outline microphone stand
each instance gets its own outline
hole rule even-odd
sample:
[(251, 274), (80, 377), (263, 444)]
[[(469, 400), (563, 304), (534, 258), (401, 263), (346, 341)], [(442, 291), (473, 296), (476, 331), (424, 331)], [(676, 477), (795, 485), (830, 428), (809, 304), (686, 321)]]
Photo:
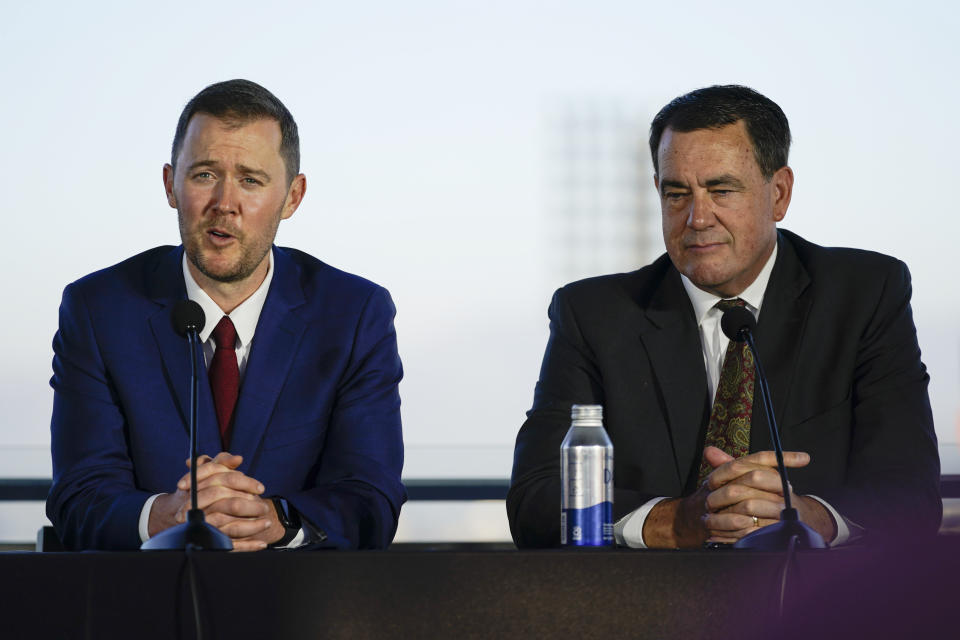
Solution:
[(737, 331), (736, 341), (745, 341), (753, 355), (756, 369), (756, 382), (760, 389), (772, 441), (773, 441), (781, 479), (785, 506), (780, 515), (780, 520), (743, 537), (732, 546), (738, 549), (750, 549), (768, 551), (780, 551), (794, 548), (809, 549), (823, 549), (828, 548), (821, 535), (799, 519), (798, 513), (791, 503), (789, 483), (783, 457), (783, 452), (766, 377), (762, 368), (758, 352), (749, 326), (743, 326)]
[(191, 464), (190, 473), (191, 508), (187, 514), (187, 522), (170, 528), (152, 537), (141, 545), (141, 550), (232, 550), (233, 546), (230, 538), (205, 521), (204, 513), (197, 505), (197, 475), (198, 439), (197, 435), (199, 384), (197, 360), (199, 349), (198, 331), (196, 325), (187, 326), (188, 349), (190, 353), (191, 373), (190, 411), (189, 420)]

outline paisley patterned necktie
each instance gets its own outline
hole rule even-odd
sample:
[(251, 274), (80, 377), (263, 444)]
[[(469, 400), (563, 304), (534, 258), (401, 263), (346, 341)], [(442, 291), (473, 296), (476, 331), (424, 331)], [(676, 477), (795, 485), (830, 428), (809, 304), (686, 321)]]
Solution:
[[(746, 455), (749, 451), (754, 391), (755, 372), (754, 359), (745, 341), (737, 342), (731, 340), (727, 348), (707, 429), (705, 446), (716, 446), (735, 458)], [(722, 300), (715, 305), (723, 312), (735, 307), (744, 307), (746, 303), (741, 298), (729, 300)], [(713, 468), (705, 461), (701, 461), (698, 482), (702, 483)]]

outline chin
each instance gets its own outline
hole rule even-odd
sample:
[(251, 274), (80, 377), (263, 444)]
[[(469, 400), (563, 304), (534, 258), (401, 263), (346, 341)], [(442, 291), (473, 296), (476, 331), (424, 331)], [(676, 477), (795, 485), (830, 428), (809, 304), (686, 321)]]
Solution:
[(202, 272), (209, 278), (218, 282), (225, 283), (230, 283), (242, 280), (249, 274), (244, 274), (235, 267), (230, 268), (216, 269), (201, 269)]

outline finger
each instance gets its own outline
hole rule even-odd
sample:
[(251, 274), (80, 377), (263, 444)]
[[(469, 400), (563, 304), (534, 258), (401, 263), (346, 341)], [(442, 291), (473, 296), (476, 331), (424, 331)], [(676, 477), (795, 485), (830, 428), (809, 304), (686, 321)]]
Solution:
[[(189, 488), (189, 484), (191, 472), (188, 470), (180, 479), (178, 482), (178, 489), (184, 490)], [(197, 457), (198, 465), (198, 469), (204, 464), (212, 460), (209, 455), (203, 454)], [(191, 466), (191, 458), (185, 459), (185, 464), (189, 470)]]
[(714, 446), (708, 446), (704, 449), (703, 458), (712, 468), (716, 468), (726, 463), (734, 460), (734, 457), (720, 449)]
[(273, 523), (269, 517), (238, 517), (220, 512), (206, 512), (206, 522), (230, 537), (238, 539), (253, 537), (264, 538), (263, 534), (268, 531)]
[(268, 519), (235, 519), (219, 528), (225, 534), (235, 540), (240, 540), (261, 534), (268, 530), (272, 522)]
[(705, 542), (712, 543), (717, 543), (732, 544), (737, 542), (739, 538), (728, 537), (724, 536), (710, 536)]
[[(210, 459), (200, 464), (200, 460), (198, 457), (198, 464), (196, 472), (197, 481), (198, 483), (211, 476), (220, 473), (225, 473), (233, 470), (228, 467), (215, 463)], [(192, 472), (188, 471), (178, 482), (178, 489), (184, 490), (188, 489), (190, 485)]]
[(784, 503), (778, 495), (769, 495), (766, 497), (748, 499), (725, 508), (712, 511), (709, 513), (732, 513), (763, 518), (767, 518), (778, 519), (784, 507)]
[(778, 521), (778, 518), (757, 518), (756, 522), (752, 517), (739, 514), (713, 514), (703, 519), (704, 523), (710, 536), (724, 538), (739, 538)]
[[(775, 451), (767, 450), (753, 453), (738, 459), (762, 466), (776, 468), (778, 464)], [(785, 466), (792, 468), (806, 466), (810, 461), (810, 455), (802, 451), (785, 451), (783, 453)]]
[[(213, 458), (206, 454), (202, 454), (198, 456), (198, 467), (201, 465), (211, 461), (235, 468), (239, 467), (243, 460), (242, 456), (229, 453), (230, 452), (220, 452)], [(185, 462), (188, 467), (190, 467), (191, 461), (189, 457)]]
[(749, 516), (742, 514), (728, 512), (722, 513), (707, 514), (704, 518), (704, 525), (711, 534), (720, 535), (730, 535), (736, 532), (753, 527), (753, 518)]
[[(775, 453), (771, 451), (760, 451), (728, 462), (713, 470), (707, 478), (707, 484), (710, 489), (716, 489), (748, 472), (760, 469), (777, 469), (778, 467)], [(806, 466), (810, 460), (809, 454), (802, 452), (784, 452), (784, 463), (786, 467), (794, 468)]]
[[(778, 475), (768, 470), (762, 473), (751, 472), (708, 493), (705, 502), (708, 511), (718, 511), (739, 503), (751, 500), (768, 500), (779, 504), (783, 503), (782, 490), (782, 484)], [(765, 473), (769, 477), (762, 477)]]
[(243, 457), (240, 455), (232, 454), (228, 452), (220, 452), (214, 457), (213, 461), (230, 467), (234, 469), (238, 468), (243, 461)]
[[(197, 508), (205, 511), (213, 504), (221, 500), (232, 498), (248, 501), (256, 500), (256, 496), (224, 486), (215, 486), (201, 490), (197, 492)], [(185, 522), (187, 510), (190, 508), (190, 503), (185, 503), (178, 511), (176, 516), (179, 522)]]
[(266, 542), (258, 540), (232, 540), (234, 547), (233, 551), (242, 552), (259, 551), (267, 548)]
[[(206, 463), (212, 460), (210, 456), (206, 454), (202, 454), (197, 457), (198, 466)], [(184, 462), (189, 469), (191, 465), (191, 458), (187, 458)]]
[[(246, 477), (242, 472), (236, 471), (231, 467), (219, 463), (213, 460), (202, 465), (198, 465), (196, 472), (196, 478), (198, 487), (202, 486), (205, 480), (219, 474), (229, 474), (234, 473)], [(190, 483), (190, 476), (188, 472), (178, 483), (178, 488), (182, 490), (189, 489)], [(254, 480), (255, 484), (250, 486), (263, 486)], [(257, 492), (254, 488), (251, 492)]]
[(231, 471), (217, 474), (197, 482), (198, 491), (216, 486), (223, 486), (255, 496), (261, 495), (265, 491), (265, 487), (258, 481), (238, 471)]
[(253, 499), (246, 497), (235, 497), (231, 496), (215, 501), (204, 508), (205, 513), (222, 513), (229, 516), (245, 518), (257, 518), (269, 516), (273, 507), (269, 502)]

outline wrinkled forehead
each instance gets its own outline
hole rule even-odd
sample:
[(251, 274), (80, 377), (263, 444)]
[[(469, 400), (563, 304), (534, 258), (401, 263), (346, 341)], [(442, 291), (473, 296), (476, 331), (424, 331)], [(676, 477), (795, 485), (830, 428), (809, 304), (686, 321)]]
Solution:
[(662, 179), (672, 177), (672, 173), (729, 173), (735, 171), (759, 171), (759, 166), (756, 161), (753, 145), (742, 121), (729, 125), (684, 131), (668, 128), (663, 132), (658, 149), (658, 159), (659, 175)]

